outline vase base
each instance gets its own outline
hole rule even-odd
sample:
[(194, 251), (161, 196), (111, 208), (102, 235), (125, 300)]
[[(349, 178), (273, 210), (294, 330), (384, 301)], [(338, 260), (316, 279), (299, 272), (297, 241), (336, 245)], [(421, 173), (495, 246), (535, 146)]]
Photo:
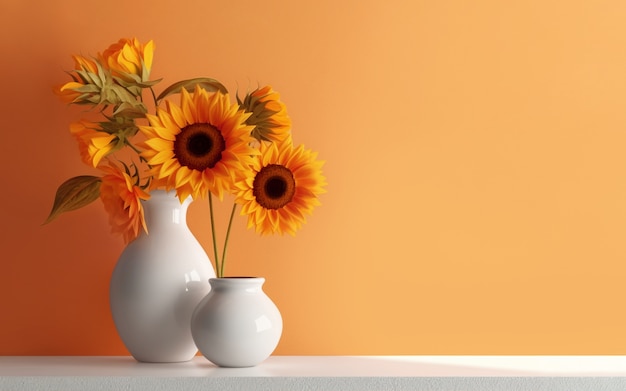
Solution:
[(150, 359), (141, 359), (133, 356), (133, 357), (138, 363), (155, 364), (164, 364), (181, 363), (188, 362), (192, 360), (194, 358), (188, 359), (161, 360), (157, 359), (158, 360)]

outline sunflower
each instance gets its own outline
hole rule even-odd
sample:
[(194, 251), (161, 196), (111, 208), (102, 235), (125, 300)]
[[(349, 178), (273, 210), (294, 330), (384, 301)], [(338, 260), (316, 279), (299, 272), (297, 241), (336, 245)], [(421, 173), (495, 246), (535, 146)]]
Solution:
[(152, 173), (155, 179), (153, 186), (176, 190), (179, 199), (183, 200), (190, 195), (194, 198), (204, 197), (210, 192), (222, 199), (224, 193), (231, 191), (236, 173), (245, 169), (252, 161), (258, 150), (250, 146), (252, 127), (245, 124), (247, 116), (236, 104), (231, 105), (228, 95), (220, 92), (210, 93), (197, 86), (192, 95), (183, 89), (181, 93), (181, 106), (166, 100), (166, 109), (158, 110), (157, 115), (147, 115), (150, 125), (139, 128), (148, 137), (143, 145), (145, 150), (142, 154), (152, 168)]
[(241, 215), (248, 215), (248, 228), (256, 227), (256, 232), (261, 234), (286, 233), (294, 235), (305, 221), (305, 215), (312, 213), (313, 207), (319, 205), (318, 195), (325, 192), (326, 178), (322, 175), (321, 168), (324, 162), (316, 160), (317, 154), (305, 149), (302, 145), (294, 148), (291, 142), (260, 144), (261, 155), (257, 157), (251, 167), (252, 175), (236, 183), (236, 202), (242, 205)]
[(102, 178), (102, 182), (100, 186), (100, 197), (105, 209), (109, 216), (109, 221), (113, 234), (121, 234), (126, 244), (138, 237), (140, 227), (147, 231), (141, 200), (146, 200), (150, 198), (149, 194), (136, 185), (136, 178), (131, 177), (127, 170), (122, 171), (118, 166), (111, 164), (100, 168), (105, 174)]
[(141, 44), (137, 39), (122, 38), (118, 42), (111, 45), (102, 53), (98, 55), (102, 63), (115, 75), (129, 82), (133, 82), (148, 81), (153, 61), (154, 46), (154, 42), (150, 41), (145, 44)]
[(80, 154), (83, 162), (94, 167), (97, 167), (102, 158), (111, 153), (118, 145), (116, 136), (102, 131), (102, 128), (96, 123), (85, 121), (80, 121), (70, 125), (70, 133), (74, 135), (78, 142)]
[(83, 104), (90, 103), (96, 103), (99, 99), (99, 93), (97, 88), (88, 87), (93, 84), (93, 76), (98, 74), (98, 67), (95, 61), (79, 55), (73, 56), (75, 66), (73, 70), (67, 73), (71, 76), (72, 81), (64, 84), (55, 88), (55, 92), (64, 102), (69, 103)]
[(280, 95), (273, 90), (271, 86), (265, 86), (254, 91), (246, 95), (243, 101), (240, 102), (243, 109), (251, 114), (246, 121), (246, 124), (255, 126), (252, 132), (252, 136), (260, 141), (274, 141), (279, 142), (284, 140), (289, 137), (291, 128), (291, 121), (287, 113), (286, 106), (280, 100)]
[(99, 105), (114, 105), (114, 115), (120, 110), (128, 108), (134, 111), (140, 110), (143, 105), (138, 99), (142, 90), (138, 86), (122, 85), (115, 81), (111, 71), (98, 62), (81, 56), (74, 56), (75, 66), (75, 70), (68, 72), (73, 81), (64, 84), (55, 88), (55, 92), (66, 103), (96, 106)]

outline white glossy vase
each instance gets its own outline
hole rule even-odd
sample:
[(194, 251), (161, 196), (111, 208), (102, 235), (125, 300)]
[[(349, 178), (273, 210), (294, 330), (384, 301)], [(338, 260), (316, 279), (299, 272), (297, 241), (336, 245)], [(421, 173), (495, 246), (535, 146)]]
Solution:
[(151, 198), (143, 204), (149, 234), (143, 233), (126, 247), (119, 257), (110, 281), (110, 305), (114, 322), (119, 335), (128, 350), (136, 360), (143, 362), (179, 362), (191, 360), (197, 352), (189, 327), (192, 313), (199, 302), (210, 290), (209, 279), (215, 277), (213, 267), (206, 253), (186, 224), (186, 213), (192, 198), (187, 199), (181, 204), (174, 192), (151, 191)]
[(228, 277), (210, 279), (211, 291), (198, 305), (192, 316), (191, 329), (194, 340), (201, 353), (211, 362), (221, 367), (249, 367), (257, 365), (270, 356), (278, 344), (282, 333), (282, 318), (277, 307), (262, 289), (265, 279), (252, 277)]

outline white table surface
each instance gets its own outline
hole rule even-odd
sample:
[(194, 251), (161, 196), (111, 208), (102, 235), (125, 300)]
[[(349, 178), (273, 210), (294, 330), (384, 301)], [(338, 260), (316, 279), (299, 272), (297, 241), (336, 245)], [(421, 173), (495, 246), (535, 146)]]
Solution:
[(142, 390), (334, 390), (542, 390), (626, 390), (626, 356), (272, 356), (258, 366), (249, 368), (218, 368), (199, 355), (189, 362), (168, 364), (150, 364), (137, 362), (130, 356), (0, 356), (0, 390)]

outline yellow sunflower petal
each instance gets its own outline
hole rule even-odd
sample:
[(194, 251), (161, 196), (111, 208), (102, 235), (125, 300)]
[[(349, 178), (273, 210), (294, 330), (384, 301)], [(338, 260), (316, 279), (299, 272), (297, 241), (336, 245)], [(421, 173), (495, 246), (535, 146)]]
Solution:
[(152, 165), (158, 165), (162, 164), (168, 160), (172, 158), (173, 154), (171, 150), (162, 150), (150, 159), (149, 163)]
[(169, 140), (161, 138), (152, 138), (145, 141), (145, 145), (149, 146), (151, 148), (156, 151), (165, 151), (169, 150), (171, 151), (173, 147), (173, 143)]

